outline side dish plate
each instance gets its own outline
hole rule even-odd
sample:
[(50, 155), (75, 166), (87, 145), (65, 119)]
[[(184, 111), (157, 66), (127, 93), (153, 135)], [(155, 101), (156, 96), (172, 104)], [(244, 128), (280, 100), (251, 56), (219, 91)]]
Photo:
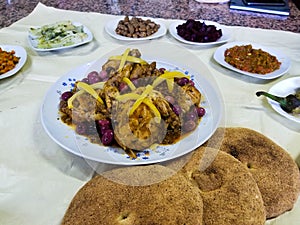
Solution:
[[(61, 50), (75, 47), (91, 42), (93, 39), (93, 35), (91, 31), (85, 26), (78, 22), (72, 22), (73, 25), (78, 26), (83, 26), (83, 31), (86, 35), (87, 33), (87, 37), (85, 38), (80, 42), (76, 43), (72, 45), (58, 47), (48, 48), (40, 48), (36, 45), (38, 44), (37, 41), (34, 36), (31, 36), (29, 32), (28, 38), (30, 46), (36, 51), (48, 51)], [(37, 28), (39, 27), (34, 27)]]
[[(279, 96), (285, 97), (286, 96), (290, 94), (295, 94), (297, 90), (298, 92), (300, 89), (300, 77), (292, 77), (294, 78), (289, 78), (279, 82), (270, 88), (269, 93)], [(272, 100), (268, 98), (268, 102), (275, 111), (281, 115), (295, 122), (300, 123), (300, 114), (298, 115), (293, 115), (284, 111), (280, 106), (279, 103)]]
[(212, 21), (200, 20), (199, 21), (203, 23), (203, 22), (207, 25), (214, 25), (217, 29), (221, 29), (222, 31), (222, 35), (217, 41), (213, 42), (209, 42), (203, 43), (187, 41), (177, 34), (177, 30), (176, 27), (186, 22), (187, 21), (181, 20), (180, 21), (176, 21), (170, 24), (169, 29), (170, 34), (177, 40), (183, 43), (191, 45), (202, 46), (211, 46), (225, 43), (229, 41), (230, 39), (230, 35), (227, 29), (223, 26), (222, 25)]
[(3, 79), (11, 76), (17, 73), (24, 65), (27, 59), (27, 53), (25, 49), (23, 47), (15, 45), (0, 45), (1, 49), (9, 52), (13, 50), (15, 51), (15, 56), (19, 57), (20, 58), (19, 61), (13, 69), (5, 73), (0, 75), (0, 79)]
[[(231, 70), (247, 76), (254, 77), (260, 79), (272, 79), (277, 78), (283, 75), (289, 70), (290, 66), (290, 59), (285, 55), (271, 48), (254, 43), (244, 42), (231, 42), (221, 46), (215, 51), (214, 55), (214, 59), (221, 65)], [(266, 52), (276, 57), (281, 64), (280, 69), (276, 70), (273, 72), (262, 75), (262, 74), (251, 73), (249, 72), (243, 71), (234, 67), (226, 62), (224, 54), (226, 50), (227, 49), (236, 46), (247, 45), (251, 44), (254, 49), (261, 49)]]
[[(183, 155), (193, 150), (208, 140), (218, 127), (221, 119), (223, 110), (222, 99), (214, 85), (198, 72), (193, 71), (186, 68), (179, 67), (164, 59), (156, 59), (157, 67), (162, 67), (171, 70), (180, 70), (189, 75), (194, 81), (196, 86), (203, 95), (203, 100), (201, 104), (206, 110), (206, 114), (202, 119), (195, 131), (180, 141), (173, 145), (164, 145), (158, 146), (156, 150), (145, 150), (138, 153), (136, 159), (132, 159), (121, 149), (117, 147), (108, 147), (92, 143), (83, 136), (76, 134), (74, 130), (61, 121), (58, 109), (61, 94), (66, 91), (71, 89), (76, 80), (81, 80), (90, 71), (97, 69), (106, 62), (107, 57), (104, 57), (94, 63), (86, 64), (74, 69), (61, 77), (50, 89), (45, 96), (41, 109), (41, 118), (44, 129), (53, 140), (65, 149), (75, 154), (84, 158), (100, 162), (124, 165), (135, 165), (155, 163), (172, 159)], [(142, 58), (149, 62), (154, 61), (152, 57), (143, 56)]]
[(145, 17), (138, 17), (144, 19), (149, 19), (157, 24), (161, 25), (157, 32), (149, 36), (141, 38), (135, 38), (127, 37), (117, 34), (115, 31), (117, 27), (120, 20), (124, 19), (124, 17), (119, 17), (121, 18), (114, 19), (105, 24), (105, 31), (111, 36), (116, 39), (124, 41), (141, 41), (155, 39), (163, 36), (166, 34), (167, 30), (166, 26), (159, 20), (157, 19)]

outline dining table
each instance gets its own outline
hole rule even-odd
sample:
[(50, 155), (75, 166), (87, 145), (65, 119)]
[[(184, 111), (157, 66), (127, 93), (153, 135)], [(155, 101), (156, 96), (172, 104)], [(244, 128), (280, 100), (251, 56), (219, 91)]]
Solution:
[[(256, 96), (256, 91), (267, 91), (277, 84), (289, 79), (300, 79), (300, 33), (294, 31), (241, 26), (230, 24), (221, 24), (230, 36), (226, 42), (213, 45), (193, 45), (182, 42), (173, 37), (168, 29), (173, 22), (179, 21), (179, 18), (155, 18), (167, 27), (167, 32), (159, 37), (143, 41), (134, 41), (120, 40), (110, 35), (105, 28), (110, 21), (117, 19), (123, 19), (125, 15), (115, 15), (98, 12), (85, 12), (61, 9), (38, 3), (31, 13), (7, 26), (0, 29), (0, 45), (8, 45), (21, 46), (26, 50), (26, 61), (21, 69), (15, 74), (0, 81), (0, 225), (59, 225), (72, 199), (79, 189), (95, 175), (95, 167), (105, 171), (119, 166), (118, 165), (86, 158), (67, 149), (58, 141), (53, 139), (45, 127), (44, 108), (50, 91), (64, 75), (75, 73), (78, 69), (87, 68), (96, 61), (113, 52), (120, 51), (120, 55), (129, 46), (153, 46), (152, 51), (154, 58), (168, 57), (194, 68), (200, 75), (206, 78), (219, 95), (222, 107), (219, 112), (221, 118), (217, 122), (217, 127), (245, 127), (261, 133), (272, 140), (290, 154), (300, 167), (300, 125), (299, 120), (293, 120), (277, 112), (266, 98)], [(230, 69), (221, 65), (216, 60), (214, 55), (218, 48), (227, 43), (240, 42), (258, 44), (281, 53), (288, 59), (288, 69), (283, 73), (270, 79), (249, 76)], [(84, 25), (91, 31), (92, 40), (80, 46), (52, 51), (40, 51), (33, 48), (29, 39), (29, 28), (66, 20), (75, 21)], [(266, 221), (266, 225), (300, 225), (300, 198), (298, 198), (293, 209), (275, 218)], [(58, 110), (58, 105), (53, 105), (53, 110)]]

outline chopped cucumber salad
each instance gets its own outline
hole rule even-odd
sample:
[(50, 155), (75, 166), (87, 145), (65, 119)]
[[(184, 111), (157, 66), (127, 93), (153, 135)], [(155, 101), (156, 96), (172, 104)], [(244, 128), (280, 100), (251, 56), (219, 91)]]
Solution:
[(63, 22), (58, 22), (53, 24), (45, 25), (41, 27), (37, 28), (30, 28), (29, 32), (31, 37), (35, 40), (37, 44), (36, 48), (46, 49), (55, 48), (74, 45), (80, 43), (89, 36), (84, 32), (82, 25), (78, 26), (76, 26), (70, 21), (61, 21)]

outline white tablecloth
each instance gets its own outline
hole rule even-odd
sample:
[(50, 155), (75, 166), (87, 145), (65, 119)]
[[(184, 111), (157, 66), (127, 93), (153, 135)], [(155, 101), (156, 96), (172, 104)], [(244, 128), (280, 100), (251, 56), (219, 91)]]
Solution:
[[(116, 16), (94, 13), (66, 11), (48, 7), (40, 3), (32, 13), (9, 27), (0, 30), (0, 44), (22, 45), (26, 50), (28, 55), (27, 62), (20, 72), (11, 78), (0, 80), (0, 225), (58, 225), (73, 196), (93, 175), (93, 171), (85, 160), (66, 151), (49, 138), (43, 129), (40, 120), (40, 107), (47, 91), (59, 77), (78, 66), (97, 59), (112, 50), (125, 44), (110, 37), (104, 30), (104, 25)], [(300, 125), (288, 120), (275, 112), (263, 98), (257, 98), (254, 93), (258, 90), (267, 90), (276, 83), (287, 78), (300, 75), (300, 34), (288, 32), (238, 27), (227, 27), (232, 36), (231, 41), (248, 41), (274, 48), (288, 56), (291, 60), (291, 67), (288, 73), (277, 79), (269, 81), (261, 81), (253, 78), (242, 76), (221, 67), (212, 58), (213, 54), (217, 47), (207, 48), (186, 48), (205, 64), (216, 81), (224, 99), (225, 105), (224, 125), (246, 127), (259, 131), (287, 150), (300, 166)], [(52, 23), (59, 20), (70, 20), (80, 22), (88, 27), (94, 35), (94, 39), (91, 43), (67, 51), (39, 53), (30, 48), (27, 37), (29, 27)], [(300, 199), (294, 209), (275, 219), (266, 223), (276, 225), (300, 225)], [(157, 41), (178, 44), (169, 34)], [(169, 20), (161, 20), (168, 26), (173, 21)]]

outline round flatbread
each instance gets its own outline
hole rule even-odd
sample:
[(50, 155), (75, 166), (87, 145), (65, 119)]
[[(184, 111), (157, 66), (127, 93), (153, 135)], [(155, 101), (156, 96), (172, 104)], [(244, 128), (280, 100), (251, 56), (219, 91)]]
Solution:
[(210, 146), (214, 145), (219, 146), (219, 149), (230, 154), (246, 165), (256, 181), (261, 192), (266, 210), (267, 218), (273, 218), (283, 213), (292, 209), (299, 195), (300, 189), (300, 178), (299, 169), (297, 165), (290, 155), (282, 148), (265, 136), (251, 129), (238, 127), (234, 128), (218, 128), (215, 133), (209, 141)]
[(255, 181), (244, 165), (235, 158), (224, 152), (211, 148), (200, 147), (194, 151), (190, 161), (180, 170), (200, 189), (203, 202), (203, 223), (206, 225), (231, 225), (235, 224), (252, 225), (261, 225), (265, 224), (266, 216), (261, 194)]
[[(142, 225), (172, 225), (176, 224), (195, 225), (202, 225), (203, 217), (203, 204), (199, 189), (193, 185), (181, 174), (169, 175), (175, 172), (165, 167), (157, 165), (132, 167), (116, 169), (106, 173), (105, 177), (99, 175), (93, 178), (80, 189), (73, 199), (63, 218), (62, 225), (123, 225), (127, 224)], [(166, 180), (155, 182), (162, 179), (159, 174), (168, 177)], [(126, 179), (133, 185), (128, 185)], [(145, 178), (148, 182), (144, 182)], [(151, 182), (152, 184), (145, 184)]]

